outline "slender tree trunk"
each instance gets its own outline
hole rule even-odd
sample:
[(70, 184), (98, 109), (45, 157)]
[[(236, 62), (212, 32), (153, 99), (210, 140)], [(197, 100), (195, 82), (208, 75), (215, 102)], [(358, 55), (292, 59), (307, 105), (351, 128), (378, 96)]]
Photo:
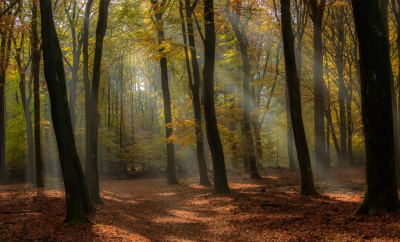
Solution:
[(0, 176), (1, 174), (0, 183), (1, 185), (5, 185), (9, 183), (9, 175), (8, 168), (6, 164), (6, 153), (5, 155), (6, 149), (6, 126), (5, 97), (5, 89), (6, 73), (8, 68), (11, 43), (11, 39), (10, 32), (7, 30), (1, 32), (0, 57)]
[(87, 118), (89, 121), (89, 140), (90, 158), (86, 164), (85, 171), (88, 176), (88, 185), (92, 200), (97, 204), (102, 204), (103, 202), (100, 196), (98, 162), (98, 134), (99, 120), (98, 103), (101, 69), (101, 63), (103, 47), (103, 42), (107, 26), (109, 0), (100, 0), (99, 7), (99, 13), (96, 31), (96, 38), (93, 69), (93, 76), (90, 94), (89, 115)]
[[(160, 62), (162, 90), (164, 102), (164, 112), (166, 135), (167, 162), (167, 184), (179, 184), (176, 177), (175, 164), (174, 146), (173, 141), (167, 141), (173, 133), (172, 127), (166, 126), (172, 122), (171, 105), (170, 94), (169, 90), (168, 77), (168, 72), (167, 59), (164, 55), (160, 60)], [(166, 0), (163, 0), (160, 6), (157, 1), (151, 0), (152, 5), (155, 12), (155, 17), (157, 26), (158, 44), (161, 45), (165, 39), (163, 27), (163, 21), (162, 17), (163, 13), (163, 9), (166, 3)], [(164, 48), (159, 49), (159, 53), (162, 54), (164, 50)]]
[(214, 96), (214, 78), (215, 56), (215, 52), (216, 38), (214, 20), (214, 4), (213, 0), (204, 0), (204, 9), (203, 13), (205, 24), (205, 31), (204, 54), (203, 81), (204, 109), (206, 126), (207, 138), (212, 157), (214, 176), (214, 193), (228, 193), (230, 192), (227, 180), (226, 173), (224, 155), (218, 129), (215, 111)]
[(292, 121), (290, 113), (290, 109), (289, 92), (288, 88), (286, 88), (285, 93), (285, 99), (287, 119), (287, 147), (289, 163), (290, 170), (292, 171), (296, 170), (296, 167), (294, 153), (294, 143), (293, 145), (294, 138), (293, 134)]
[(325, 86), (323, 76), (322, 36), (322, 27), (323, 29), (322, 21), (325, 8), (325, 0), (320, 0), (318, 4), (316, 0), (309, 0), (308, 2), (310, 9), (311, 18), (313, 23), (313, 28), (314, 66), (313, 70), (314, 80), (314, 113), (315, 151), (315, 155), (317, 167), (317, 173), (320, 178), (327, 178), (331, 177), (327, 160), (325, 137), (324, 113), (325, 109)]
[(22, 67), (21, 53), (24, 43), (24, 37), (22, 35), (19, 48), (16, 45), (16, 40), (14, 43), (16, 47), (16, 52), (17, 52), (15, 56), (19, 72), (19, 86), (21, 97), (21, 101), (23, 108), (26, 127), (26, 141), (27, 145), (26, 166), (26, 177), (28, 183), (34, 183), (34, 152), (33, 133), (32, 126), (31, 113), (29, 107), (30, 107), (31, 93), (31, 89), (29, 85), (30, 94), (27, 98), (26, 91), (26, 77), (25, 72), (26, 68)]
[[(243, 124), (244, 146), (244, 159), (247, 159), (249, 162), (250, 174), (250, 178), (260, 178), (257, 167), (257, 163), (251, 130), (250, 108), (250, 91), (249, 87), (251, 66), (248, 51), (248, 45), (246, 37), (240, 31), (239, 27), (240, 17), (239, 13), (237, 13), (233, 16), (233, 20), (228, 14), (228, 17), (234, 31), (239, 47), (241, 53), (243, 69), (243, 97), (242, 95), (243, 103)], [(229, 11), (229, 6), (227, 6), (227, 11)]]
[(314, 195), (318, 194), (315, 188), (314, 184), (312, 171), (309, 153), (303, 124), (301, 104), (300, 91), (300, 85), (297, 73), (295, 56), (294, 45), (294, 38), (291, 23), (290, 0), (281, 0), (281, 9), (282, 33), (284, 46), (285, 68), (288, 90), (290, 109), (292, 119), (294, 136), (301, 175), (301, 195)]
[(32, 2), (32, 16), (31, 27), (32, 31), (31, 42), (31, 50), (32, 56), (31, 71), (33, 79), (34, 106), (34, 125), (35, 163), (35, 183), (37, 187), (43, 187), (43, 169), (42, 158), (41, 141), (41, 137), (40, 130), (41, 132), (40, 115), (40, 90), (39, 85), (40, 63), (40, 56), (38, 31), (37, 27), (38, 21), (38, 3), (36, 0)]
[(51, 111), (54, 129), (56, 137), (63, 177), (64, 181), (67, 210), (66, 218), (64, 222), (69, 225), (75, 223), (86, 223), (91, 221), (85, 216), (85, 211), (91, 211), (95, 210), (90, 198), (82, 168), (80, 163), (78, 154), (76, 149), (70, 116), (67, 98), (67, 93), (63, 63), (61, 50), (58, 39), (52, 15), (51, 0), (40, 0), (40, 4), (42, 27), (41, 31), (42, 35), (43, 58), (44, 64), (44, 73), (48, 87), (51, 104)]
[[(195, 124), (196, 148), (198, 164), (199, 168), (200, 180), (200, 185), (209, 185), (211, 184), (208, 178), (204, 150), (204, 146), (202, 124), (201, 110), (200, 97), (200, 74), (199, 67), (196, 56), (197, 56), (194, 35), (192, 15), (195, 5), (191, 6), (190, 0), (185, 0), (186, 19), (187, 23), (188, 33), (187, 33), (189, 42), (191, 58), (191, 62), (193, 70), (193, 76), (194, 82), (191, 81), (192, 77), (192, 73), (190, 67), (189, 61), (188, 52), (187, 48), (185, 47), (185, 53), (187, 61), (187, 67), (189, 78), (189, 83), (192, 94), (192, 103), (194, 112)], [(186, 29), (183, 21), (182, 24), (182, 28), (184, 35), (184, 43), (186, 47), (187, 43), (185, 33)], [(180, 2), (180, 7), (182, 22), (183, 20), (183, 5), (181, 0)]]
[(353, 130), (352, 111), (351, 102), (352, 104), (352, 83), (350, 80), (349, 84), (348, 93), (346, 97), (346, 101), (347, 121), (347, 130), (348, 136), (347, 134), (348, 141), (347, 139), (348, 151), (348, 156), (349, 166), (354, 166), (353, 147), (352, 142)]
[(366, 153), (366, 184), (364, 200), (362, 204), (355, 214), (367, 214), (371, 216), (379, 215), (385, 212), (396, 211), (399, 209), (399, 201), (397, 191), (395, 169), (395, 156), (391, 85), (391, 69), (388, 40), (385, 34), (385, 30), (380, 11), (378, 0), (352, 0), (353, 11), (357, 34), (359, 39), (359, 48), (361, 68), (362, 117), (364, 126)]

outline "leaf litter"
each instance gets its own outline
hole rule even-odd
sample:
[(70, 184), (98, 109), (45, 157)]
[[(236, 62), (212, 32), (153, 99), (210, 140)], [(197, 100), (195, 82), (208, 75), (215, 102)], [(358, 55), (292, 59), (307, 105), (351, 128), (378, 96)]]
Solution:
[(355, 168), (332, 168), (333, 178), (326, 180), (316, 180), (316, 186), (321, 195), (316, 197), (303, 197), (299, 195), (300, 187), (300, 178), (298, 173), (282, 169), (265, 169), (262, 179), (252, 180), (243, 175), (228, 175), (231, 193), (226, 195), (212, 194), (212, 188), (199, 185), (196, 175), (183, 177), (179, 185), (168, 186), (165, 179), (108, 180), (100, 181), (101, 195), (106, 204), (97, 206), (99, 210), (88, 215), (95, 224), (76, 224), (66, 228), (62, 223), (66, 215), (65, 199), (62, 189), (51, 188), (36, 190), (32, 185), (14, 184), (0, 187), (0, 241), (400, 241), (400, 213), (388, 213), (381, 217), (351, 216), (362, 202), (364, 194), (364, 170), (361, 166)]

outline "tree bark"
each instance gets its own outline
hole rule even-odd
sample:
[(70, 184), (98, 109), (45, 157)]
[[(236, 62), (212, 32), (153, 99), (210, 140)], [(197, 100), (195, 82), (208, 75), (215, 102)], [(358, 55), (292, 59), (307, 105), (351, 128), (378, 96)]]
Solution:
[(63, 65), (62, 54), (57, 35), (52, 15), (51, 0), (40, 0), (40, 4), (42, 29), (41, 28), (42, 37), (43, 57), (45, 78), (47, 83), (51, 104), (51, 112), (57, 143), (64, 182), (67, 210), (67, 214), (64, 223), (70, 225), (74, 223), (87, 223), (91, 221), (86, 216), (85, 211), (94, 211), (95, 209), (91, 201), (87, 186), (86, 181), (76, 148), (75, 143), (70, 116), (68, 103), (64, 69)]
[(38, 27), (37, 29), (38, 21), (38, 1), (32, 1), (32, 15), (31, 26), (32, 30), (31, 45), (32, 60), (31, 67), (31, 71), (33, 79), (34, 106), (34, 132), (35, 166), (35, 181), (36, 187), (44, 187), (43, 180), (43, 171), (41, 143), (41, 130), (40, 117), (41, 113), (40, 108), (40, 89), (39, 85), (40, 63), (40, 58), (41, 56), (39, 46)]
[[(172, 123), (171, 104), (169, 88), (168, 79), (168, 72), (167, 59), (163, 53), (165, 49), (162, 46), (159, 50), (159, 53), (163, 55), (159, 62), (160, 67), (161, 71), (161, 76), (162, 90), (164, 102), (164, 112), (166, 135), (167, 164), (167, 184), (178, 184), (178, 181), (176, 177), (175, 164), (174, 145), (172, 140), (167, 140), (172, 136), (173, 132), (172, 127), (169, 127), (168, 124)], [(161, 8), (165, 7), (166, 0), (163, 0), (161, 4), (154, 0), (151, 0), (152, 5), (155, 12), (155, 17), (157, 28), (158, 44), (161, 45), (165, 39), (163, 25), (163, 18), (162, 20), (163, 11)]]
[[(189, 0), (185, 0), (185, 5), (187, 26), (188, 30), (187, 34), (189, 42), (190, 50), (191, 62), (193, 70), (193, 83), (192, 80), (192, 74), (189, 62), (188, 49), (185, 47), (185, 54), (187, 62), (187, 67), (189, 78), (189, 85), (191, 90), (192, 96), (192, 103), (194, 112), (195, 124), (196, 147), (196, 151), (199, 169), (200, 181), (200, 185), (209, 185), (211, 184), (208, 177), (204, 151), (204, 146), (202, 124), (201, 110), (200, 97), (200, 74), (199, 67), (196, 56), (197, 56), (194, 36), (194, 32), (192, 16), (193, 11), (195, 7), (196, 1), (192, 7)], [(184, 44), (187, 45), (186, 34), (186, 28), (183, 22), (182, 22), (182, 28), (184, 36)], [(180, 0), (180, 7), (181, 17), (183, 21), (183, 3)]]
[(361, 71), (362, 117), (364, 126), (366, 153), (366, 183), (364, 200), (362, 204), (355, 214), (379, 215), (385, 212), (396, 211), (399, 209), (399, 201), (397, 193), (395, 170), (395, 155), (391, 87), (391, 66), (389, 52), (389, 45), (381, 15), (378, 0), (352, 0), (353, 11), (357, 34), (359, 39), (359, 47)]
[(90, 92), (89, 115), (87, 118), (90, 124), (89, 127), (85, 127), (89, 130), (89, 144), (90, 156), (86, 163), (85, 170), (87, 177), (88, 185), (92, 200), (95, 204), (104, 204), (100, 196), (98, 162), (98, 132), (99, 122), (98, 103), (101, 69), (101, 61), (102, 57), (104, 34), (105, 36), (107, 25), (109, 0), (100, 0), (99, 7), (99, 13), (96, 31), (96, 39), (94, 56), (93, 73), (92, 83)]
[(224, 155), (218, 129), (215, 111), (214, 96), (214, 78), (215, 56), (215, 52), (216, 38), (214, 20), (214, 4), (213, 0), (205, 0), (204, 3), (203, 13), (205, 24), (204, 58), (203, 77), (203, 82), (204, 108), (206, 127), (207, 137), (212, 157), (214, 176), (214, 193), (229, 193), (230, 191), (227, 180), (226, 173)]
[(302, 114), (300, 92), (300, 85), (297, 73), (294, 45), (294, 37), (291, 23), (290, 0), (281, 0), (281, 22), (285, 61), (285, 71), (286, 75), (290, 108), (290, 112), (292, 119), (293, 129), (301, 176), (301, 195), (317, 195), (318, 193), (315, 188), (313, 178), (310, 158), (305, 134)]
[(327, 178), (331, 177), (327, 160), (325, 137), (324, 113), (325, 109), (325, 86), (323, 77), (322, 52), (322, 21), (325, 9), (326, 0), (320, 0), (318, 4), (316, 0), (308, 0), (311, 18), (313, 23), (313, 31), (314, 65), (313, 69), (314, 81), (314, 111), (315, 153), (317, 168), (317, 173), (320, 178)]
[(244, 159), (249, 161), (250, 174), (250, 178), (256, 179), (260, 177), (257, 167), (257, 161), (254, 147), (252, 134), (251, 129), (250, 108), (250, 92), (249, 87), (251, 66), (248, 51), (248, 44), (246, 38), (239, 28), (240, 19), (240, 15), (237, 10), (232, 18), (229, 13), (229, 4), (227, 7), (227, 17), (231, 24), (235, 34), (236, 40), (237, 38), (241, 55), (243, 68), (243, 93), (242, 97), (243, 101), (243, 123), (244, 149), (243, 151), (244, 155)]

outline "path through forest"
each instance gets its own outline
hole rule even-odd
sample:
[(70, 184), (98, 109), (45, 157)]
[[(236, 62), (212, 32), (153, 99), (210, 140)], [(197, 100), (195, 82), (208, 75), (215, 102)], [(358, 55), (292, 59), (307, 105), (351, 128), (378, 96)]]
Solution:
[(180, 178), (180, 185), (168, 186), (165, 179), (106, 180), (101, 182), (101, 193), (106, 204), (98, 206), (99, 211), (89, 215), (96, 225), (75, 225), (71, 227), (63, 227), (62, 222), (66, 214), (63, 193), (61, 189), (55, 189), (56, 183), (37, 194), (31, 185), (12, 185), (0, 187), (0, 241), (370, 241), (400, 241), (400, 213), (391, 213), (379, 218), (372, 218), (364, 216), (351, 216), (362, 201), (364, 181), (364, 168), (356, 168), (332, 169), (333, 179), (322, 181), (317, 180), (317, 188), (322, 197), (299, 197), (300, 179), (298, 172), (292, 172), (285, 169), (266, 169), (262, 180), (251, 180), (244, 176), (228, 176), (232, 193), (228, 195), (213, 195), (210, 187), (199, 187), (197, 178)]

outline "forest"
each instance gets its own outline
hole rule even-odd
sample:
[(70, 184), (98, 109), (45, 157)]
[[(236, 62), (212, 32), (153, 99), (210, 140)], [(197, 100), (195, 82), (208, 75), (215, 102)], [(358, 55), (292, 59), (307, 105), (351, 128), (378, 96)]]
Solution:
[(0, 241), (255, 241), (396, 240), (400, 238), (398, 185), (400, 181), (400, 0), (154, 0), (144, 1), (122, 0), (2, 0), (0, 7)]

